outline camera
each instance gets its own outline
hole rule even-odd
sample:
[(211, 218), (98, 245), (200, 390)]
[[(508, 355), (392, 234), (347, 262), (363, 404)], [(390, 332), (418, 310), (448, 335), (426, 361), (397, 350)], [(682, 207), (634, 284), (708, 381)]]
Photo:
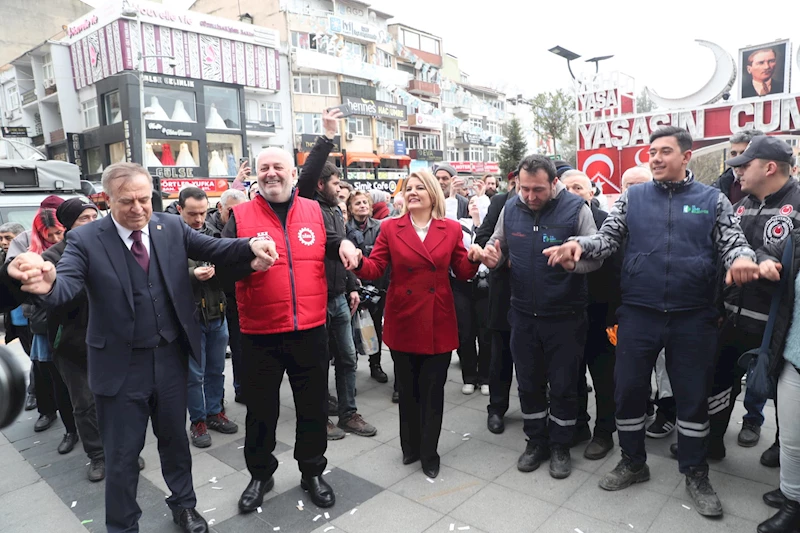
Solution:
[(15, 421), (21, 412), (25, 401), (26, 393), (26, 373), (10, 351), (4, 346), (0, 346), (0, 428), (6, 427)]
[(360, 299), (362, 303), (375, 305), (379, 302), (385, 292), (385, 291), (379, 289), (372, 285), (366, 285), (368, 286), (363, 286), (358, 289)]

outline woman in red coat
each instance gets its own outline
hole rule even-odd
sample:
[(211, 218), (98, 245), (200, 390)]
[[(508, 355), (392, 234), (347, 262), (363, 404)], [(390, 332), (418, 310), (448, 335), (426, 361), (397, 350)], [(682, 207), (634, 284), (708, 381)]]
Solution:
[(391, 349), (400, 396), (400, 434), (404, 465), (421, 459), (423, 472), (432, 479), (439, 473), (439, 457), (437, 449), (443, 415), (444, 389), (452, 352), (459, 344), (454, 302), (449, 276), (451, 268), (457, 278), (466, 281), (475, 276), (479, 262), (471, 263), (463, 243), (461, 226), (456, 222), (445, 218), (445, 199), (439, 184), (429, 171), (413, 172), (405, 182), (405, 205), (402, 217), (383, 220), (380, 233), (372, 251), (355, 272), (362, 279), (378, 279), (391, 264), (391, 271), (384, 318), (384, 343)]

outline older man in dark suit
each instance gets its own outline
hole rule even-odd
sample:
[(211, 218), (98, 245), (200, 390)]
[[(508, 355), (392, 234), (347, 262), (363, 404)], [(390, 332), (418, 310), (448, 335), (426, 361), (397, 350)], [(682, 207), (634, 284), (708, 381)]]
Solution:
[(255, 270), (266, 270), (277, 257), (273, 243), (262, 239), (215, 239), (194, 231), (177, 217), (153, 214), (151, 202), (152, 184), (148, 171), (135, 163), (121, 163), (108, 166), (103, 175), (103, 189), (108, 193), (111, 215), (96, 223), (74, 229), (57, 270), (35, 254), (20, 254), (9, 266), (9, 276), (22, 281), (24, 291), (44, 295), (45, 304), (52, 307), (70, 301), (85, 287), (89, 301), (89, 320), (87, 333), (89, 385), (95, 396), (106, 461), (106, 522), (109, 533), (137, 532), (141, 511), (136, 501), (138, 478), (137, 458), (144, 445), (148, 419), (152, 419), (153, 430), (156, 435), (164, 478), (172, 493), (166, 500), (175, 521), (186, 533), (207, 533), (207, 523), (197, 512), (191, 474), (191, 459), (186, 431), (188, 357), (201, 358), (200, 331), (186, 268), (187, 258), (209, 261), (221, 266), (248, 263)]

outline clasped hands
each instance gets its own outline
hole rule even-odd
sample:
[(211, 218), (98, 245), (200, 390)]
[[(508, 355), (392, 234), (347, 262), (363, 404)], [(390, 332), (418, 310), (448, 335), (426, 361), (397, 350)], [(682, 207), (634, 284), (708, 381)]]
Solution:
[(51, 290), (56, 277), (56, 269), (52, 262), (46, 261), (38, 254), (31, 252), (25, 252), (15, 257), (8, 266), (8, 273), (11, 278), (22, 282), (21, 290), (33, 294), (42, 295), (46, 294)]

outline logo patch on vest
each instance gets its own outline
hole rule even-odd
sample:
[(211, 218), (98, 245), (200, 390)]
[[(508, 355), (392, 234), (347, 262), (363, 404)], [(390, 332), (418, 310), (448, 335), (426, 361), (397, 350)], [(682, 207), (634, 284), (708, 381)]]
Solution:
[(543, 243), (552, 244), (562, 244), (564, 241), (560, 239), (555, 236), (546, 234), (543, 234), (542, 241)]
[(745, 212), (745, 208), (744, 205), (740, 205), (737, 209), (736, 211), (736, 215), (740, 216)]
[(315, 234), (309, 227), (304, 227), (299, 230), (298, 235), (298, 239), (303, 245), (308, 246), (312, 246), (315, 241)]
[(794, 210), (792, 205), (787, 204), (787, 205), (782, 206), (779, 211), (781, 215), (785, 215), (786, 216), (790, 215), (793, 211)]
[(697, 206), (691, 205), (684, 205), (683, 208), (683, 213), (690, 214), (709, 214), (709, 211), (706, 209), (698, 208)]
[[(786, 237), (794, 228), (793, 222), (790, 217), (783, 215), (775, 215), (766, 222), (763, 238), (765, 244), (776, 244), (782, 242)], [(780, 210), (783, 211), (786, 206)], [(787, 207), (791, 209), (791, 205)]]
[(271, 237), (267, 231), (262, 231), (258, 233), (257, 232), (257, 237), (262, 238), (266, 240), (273, 241), (272, 237)]

